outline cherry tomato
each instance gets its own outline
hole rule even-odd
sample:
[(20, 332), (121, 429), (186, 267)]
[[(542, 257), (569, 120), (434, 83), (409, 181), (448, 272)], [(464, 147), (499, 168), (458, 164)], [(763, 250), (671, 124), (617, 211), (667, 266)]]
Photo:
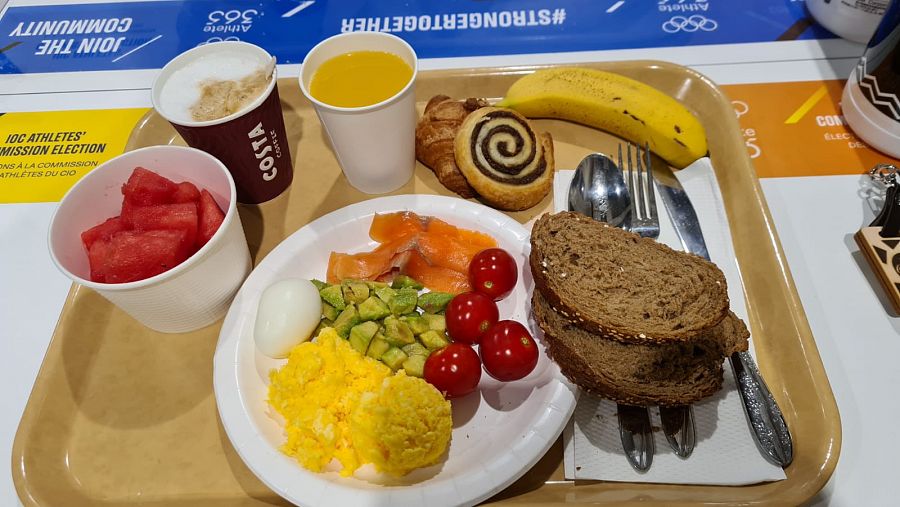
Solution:
[(536, 366), (538, 359), (538, 351), (537, 344), (528, 331), (522, 324), (514, 321), (504, 320), (494, 325), (482, 339), (480, 346), (480, 355), (485, 369), (490, 376), (501, 381), (511, 381), (520, 379), (528, 375)]
[(448, 334), (453, 340), (470, 344), (477, 344), (486, 331), (499, 320), (499, 311), (496, 304), (490, 297), (478, 292), (467, 292), (455, 296), (446, 307), (445, 314), (446, 325)]
[(482, 251), (475, 255), (469, 265), (469, 280), (473, 290), (486, 294), (495, 301), (501, 300), (509, 295), (516, 285), (518, 274), (518, 269), (515, 261), (509, 253), (499, 248), (491, 248)]
[(481, 377), (481, 365), (477, 353), (468, 345), (461, 343), (453, 343), (430, 354), (424, 365), (424, 379), (444, 394), (447, 399), (460, 397), (469, 394), (476, 389)]

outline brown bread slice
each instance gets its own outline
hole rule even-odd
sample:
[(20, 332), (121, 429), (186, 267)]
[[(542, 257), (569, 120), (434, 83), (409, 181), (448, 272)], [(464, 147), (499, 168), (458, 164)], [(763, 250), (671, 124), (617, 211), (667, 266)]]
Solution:
[(564, 375), (581, 388), (595, 395), (621, 403), (640, 406), (659, 405), (668, 406), (694, 403), (717, 392), (722, 387), (724, 358), (735, 351), (747, 349), (749, 333), (741, 320), (731, 313), (711, 330), (702, 333), (689, 342), (677, 342), (661, 344), (626, 344), (614, 339), (589, 333), (558, 314), (539, 292), (534, 291), (532, 302), (535, 317), (543, 332), (548, 354), (560, 367)]
[(571, 212), (562, 212), (555, 214), (545, 214), (535, 223), (531, 237), (530, 265), (537, 289), (562, 315), (587, 331), (629, 342), (659, 343), (689, 340), (702, 331), (716, 326), (727, 315), (729, 303), (724, 275), (715, 265), (697, 256), (673, 250), (667, 246)]

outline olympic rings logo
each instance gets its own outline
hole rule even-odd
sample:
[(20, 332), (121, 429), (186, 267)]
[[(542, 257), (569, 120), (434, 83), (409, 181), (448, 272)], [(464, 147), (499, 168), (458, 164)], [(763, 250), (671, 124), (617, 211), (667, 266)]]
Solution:
[(671, 33), (676, 33), (681, 31), (686, 32), (695, 32), (699, 30), (710, 32), (717, 29), (718, 23), (714, 20), (701, 15), (693, 15), (689, 17), (679, 16), (675, 16), (661, 25), (664, 32)]

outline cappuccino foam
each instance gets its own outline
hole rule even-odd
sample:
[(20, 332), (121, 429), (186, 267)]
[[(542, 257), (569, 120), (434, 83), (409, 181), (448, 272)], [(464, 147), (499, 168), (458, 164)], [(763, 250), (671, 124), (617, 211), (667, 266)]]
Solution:
[(173, 72), (169, 78), (164, 82), (159, 95), (159, 106), (169, 118), (180, 123), (188, 123), (217, 119), (241, 110), (264, 92), (272, 75), (273, 61), (267, 61), (245, 54), (224, 53), (206, 55), (189, 62)]

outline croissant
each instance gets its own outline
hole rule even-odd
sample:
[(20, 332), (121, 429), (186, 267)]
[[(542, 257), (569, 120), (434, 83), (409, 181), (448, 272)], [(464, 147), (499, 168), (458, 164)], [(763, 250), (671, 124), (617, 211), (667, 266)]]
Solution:
[(449, 96), (437, 95), (430, 99), (416, 128), (416, 158), (432, 170), (443, 186), (465, 198), (471, 198), (477, 195), (458, 168), (455, 161), (454, 148), (455, 137), (462, 123), (471, 112), (489, 105), (484, 99), (469, 98), (465, 100), (452, 100)]

